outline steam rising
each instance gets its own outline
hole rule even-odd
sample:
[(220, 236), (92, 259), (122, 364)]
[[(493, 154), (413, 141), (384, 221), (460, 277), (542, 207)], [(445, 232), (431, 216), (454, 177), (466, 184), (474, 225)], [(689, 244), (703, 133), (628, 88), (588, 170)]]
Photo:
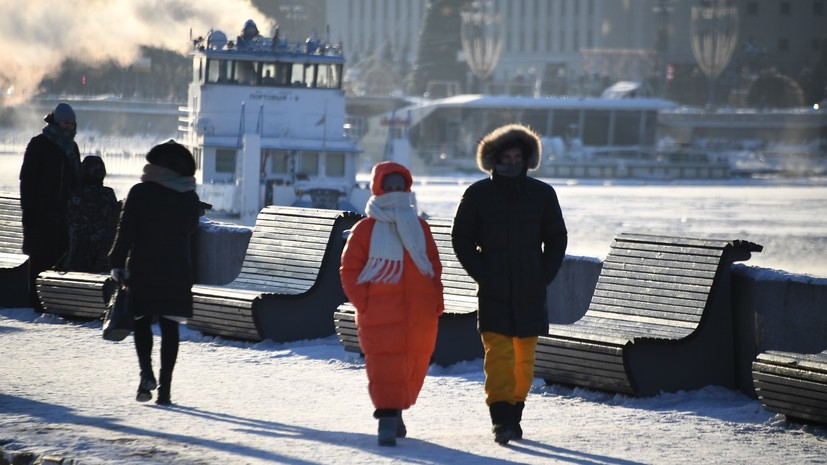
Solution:
[(189, 0), (75, 0), (69, 2), (58, 0), (0, 0), (0, 45), (4, 49), (0, 55), (0, 103), (11, 105), (25, 101), (38, 92), (38, 85), (43, 78), (55, 73), (66, 58), (73, 58), (93, 65), (112, 60), (123, 66), (129, 66), (138, 58), (141, 46), (151, 46), (186, 53), (191, 45), (189, 39), (190, 30), (194, 37), (207, 34), (210, 29), (220, 29), (230, 37), (238, 34), (247, 19), (254, 19), (263, 33), (267, 18), (247, 0), (223, 0), (218, 2)]

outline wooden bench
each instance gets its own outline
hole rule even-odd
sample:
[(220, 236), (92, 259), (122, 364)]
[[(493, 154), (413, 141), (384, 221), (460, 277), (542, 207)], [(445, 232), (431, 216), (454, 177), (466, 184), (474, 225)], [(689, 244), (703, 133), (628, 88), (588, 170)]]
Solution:
[(755, 391), (764, 408), (769, 411), (785, 415), (788, 420), (804, 423), (816, 422), (827, 424), (827, 350), (820, 353), (808, 354), (778, 351), (767, 351), (758, 355), (752, 366), (753, 380)]
[(581, 319), (571, 324), (551, 324), (548, 335), (539, 337), (534, 374), (549, 383), (572, 385), (633, 395), (654, 395), (662, 391), (689, 390), (712, 384), (736, 387), (736, 365), (733, 315), (731, 301), (730, 264), (735, 261), (747, 260), (752, 253), (762, 251), (761, 245), (739, 240), (696, 239), (636, 234), (622, 234), (615, 239), (603, 264), (589, 308)]
[(186, 325), (203, 333), (237, 339), (256, 340), (270, 339), (279, 342), (325, 337), (334, 334), (333, 314), (337, 306), (347, 300), (342, 289), (338, 270), (344, 242), (343, 233), (360, 219), (361, 215), (349, 211), (273, 206), (263, 208), (258, 216), (241, 269), (234, 281), (224, 285), (195, 285), (193, 289), (194, 301), (194, 315)]
[(22, 250), (23, 236), (22, 211), (18, 194), (6, 193), (0, 193), (0, 307), (30, 307), (29, 294), (29, 258)]
[[(38, 295), (44, 312), (70, 318), (93, 319), (101, 319), (107, 308), (107, 296), (104, 288), (109, 274), (101, 273), (73, 272), (63, 272), (51, 270), (40, 272), (36, 280)], [(111, 281), (110, 293), (114, 290), (115, 282)]]
[[(451, 242), (451, 219), (430, 218), (428, 222), (438, 248), (443, 269), (442, 276), (445, 310), (439, 321), (438, 335), (432, 362), (444, 366), (465, 360), (472, 360), (483, 356), (483, 350), (479, 334), (476, 327), (476, 313), (477, 307), (476, 282), (468, 276), (454, 254)], [(362, 354), (359, 344), (355, 319), (355, 307), (348, 302), (339, 306), (334, 316), (336, 331), (340, 341), (346, 351)]]

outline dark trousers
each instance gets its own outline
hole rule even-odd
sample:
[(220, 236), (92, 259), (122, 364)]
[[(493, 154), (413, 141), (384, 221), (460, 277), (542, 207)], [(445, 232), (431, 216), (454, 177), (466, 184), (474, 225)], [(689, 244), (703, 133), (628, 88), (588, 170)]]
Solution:
[[(158, 382), (160, 391), (169, 393), (172, 375), (177, 358), (179, 343), (179, 323), (160, 316), (158, 320), (161, 333), (161, 367)], [(151, 328), (153, 317), (147, 316), (135, 320), (135, 327), (133, 335), (140, 368), (142, 374), (153, 374), (152, 363), (153, 335)]]

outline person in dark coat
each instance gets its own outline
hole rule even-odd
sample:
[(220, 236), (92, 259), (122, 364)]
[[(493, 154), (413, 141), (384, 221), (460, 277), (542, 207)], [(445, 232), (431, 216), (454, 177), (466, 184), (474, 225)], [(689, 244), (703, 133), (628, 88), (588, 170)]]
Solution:
[(79, 183), (80, 156), (78, 147), (74, 140), (76, 133), (76, 117), (71, 105), (60, 103), (44, 119), (47, 124), (39, 135), (33, 137), (26, 148), (20, 173), (20, 200), (22, 211), (23, 237), (23, 252), (29, 256), (30, 278), (30, 296), (32, 307), (41, 310), (36, 288), (36, 278), (40, 272), (52, 268), (67, 251), (69, 243), (68, 231), (67, 208), (70, 193)]
[(526, 171), (536, 169), (540, 164), (541, 145), (539, 137), (527, 126), (511, 124), (496, 129), (484, 137), (478, 145), (476, 156), (479, 168), (491, 176), (469, 186), (459, 202), (452, 228), (452, 244), (458, 260), (478, 285), (478, 326), (485, 352), (484, 361), (486, 401), (489, 408), (496, 443), (507, 444), (510, 439), (522, 439), (521, 419), (525, 401), (534, 377), (533, 370), (537, 337), (548, 333), (548, 315), (545, 292), (561, 267), (567, 244), (567, 231), (555, 190), (546, 183), (528, 176)]
[(105, 162), (98, 156), (86, 156), (81, 163), (81, 185), (71, 192), (68, 208), (69, 238), (69, 248), (66, 261), (60, 267), (66, 270), (88, 272), (106, 272), (110, 270), (108, 254), (112, 246), (120, 214), (120, 204), (113, 189), (102, 184), (106, 174)]
[[(131, 188), (125, 201), (113, 247), (109, 255), (112, 277), (128, 284), (135, 316), (134, 340), (140, 368), (140, 379), (136, 400), (144, 402), (152, 399), (151, 391), (158, 387), (156, 403), (162, 405), (171, 404), (170, 388), (179, 345), (179, 324), (192, 316), (193, 308), (192, 286), (195, 280), (191, 252), (191, 238), (198, 228), (201, 205), (195, 190), (195, 161), (189, 150), (171, 140), (153, 147), (146, 156), (148, 163), (144, 168), (140, 183)], [(153, 373), (151, 356), (153, 343), (151, 324), (157, 319), (161, 333), (161, 364), (158, 382)]]

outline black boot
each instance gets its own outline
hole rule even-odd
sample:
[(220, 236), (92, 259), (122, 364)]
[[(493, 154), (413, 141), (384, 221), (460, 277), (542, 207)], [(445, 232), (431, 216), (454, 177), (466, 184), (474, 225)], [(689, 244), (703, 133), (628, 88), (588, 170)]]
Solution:
[(162, 337), (161, 344), (161, 369), (159, 375), (159, 379), (158, 396), (156, 400), (156, 404), (161, 405), (167, 405), (171, 404), (171, 381), (178, 354), (179, 342), (179, 326), (177, 322), (163, 317), (158, 319)]
[(153, 338), (151, 330), (152, 319), (148, 317), (136, 319), (133, 334), (134, 341), (140, 369), (140, 380), (137, 392), (136, 399), (139, 402), (146, 402), (152, 399), (152, 390), (156, 389), (157, 383), (153, 374), (151, 356), (153, 344)]
[(489, 409), (492, 422), (492, 430), (495, 442), (501, 445), (506, 445), (513, 436), (513, 405), (507, 402), (495, 402), (489, 406)]
[(157, 388), (157, 383), (155, 378), (151, 371), (149, 372), (141, 371), (139, 386), (137, 391), (136, 400), (140, 402), (146, 402), (151, 400), (152, 396), (151, 391)]
[(513, 424), (512, 439), (517, 440), (521, 440), (523, 436), (523, 432), (520, 424), (523, 410), (525, 406), (525, 402), (517, 402), (513, 407)]
[(397, 416), (396, 435), (397, 438), (402, 438), (406, 437), (407, 431), (406, 426), (403, 420), (402, 415), (402, 410), (398, 410)]
[(160, 382), (158, 388), (158, 395), (155, 403), (158, 405), (170, 405), (171, 403), (170, 392), (171, 394), (171, 383), (172, 373), (163, 369), (162, 369), (160, 373)]
[(396, 446), (396, 439), (398, 431), (398, 420), (399, 410), (391, 409), (376, 409), (373, 416), (379, 420), (378, 429), (378, 445), (383, 446)]

